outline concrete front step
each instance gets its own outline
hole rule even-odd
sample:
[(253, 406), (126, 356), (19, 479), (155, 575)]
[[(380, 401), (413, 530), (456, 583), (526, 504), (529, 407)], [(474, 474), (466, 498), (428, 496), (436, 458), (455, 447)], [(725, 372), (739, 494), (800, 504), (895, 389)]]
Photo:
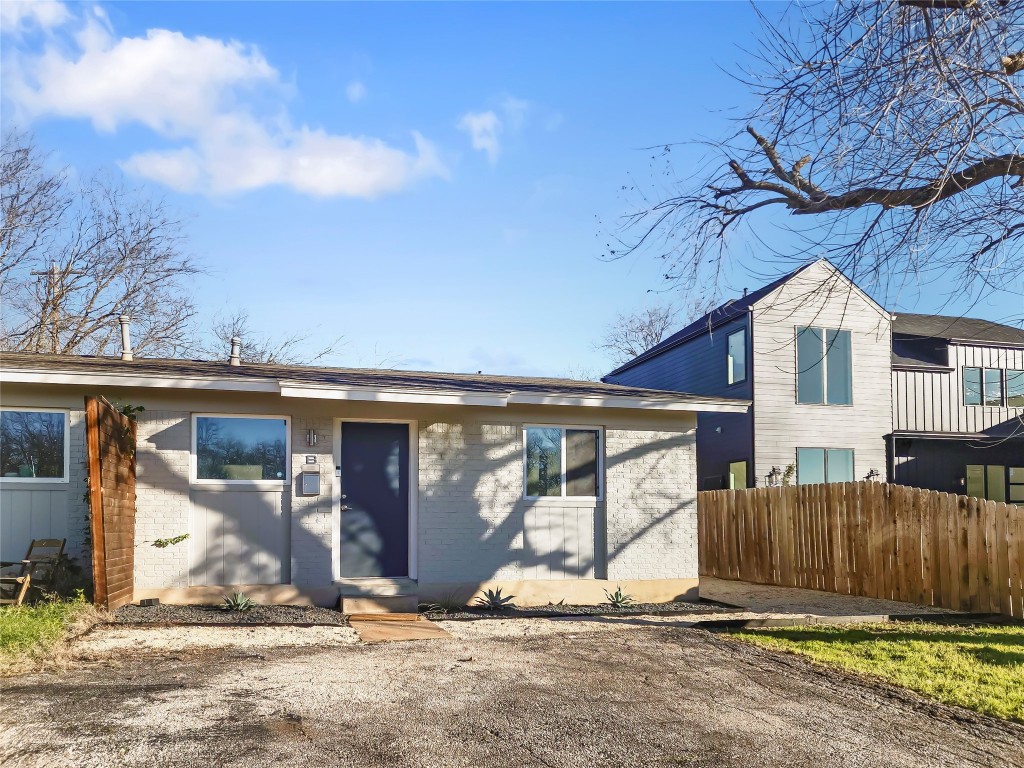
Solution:
[(370, 596), (352, 596), (344, 595), (339, 598), (339, 610), (344, 613), (349, 614), (417, 614), (418, 604), (417, 595)]

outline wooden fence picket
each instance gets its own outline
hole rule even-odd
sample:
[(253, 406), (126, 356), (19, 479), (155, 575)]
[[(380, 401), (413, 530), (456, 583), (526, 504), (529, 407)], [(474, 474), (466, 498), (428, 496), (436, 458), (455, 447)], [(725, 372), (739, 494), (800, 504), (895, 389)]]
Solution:
[(702, 575), (816, 589), (844, 594), (886, 598), (955, 609), (1022, 617), (1024, 606), (1024, 506), (867, 481), (862, 482), (700, 492), (698, 496), (699, 560)]

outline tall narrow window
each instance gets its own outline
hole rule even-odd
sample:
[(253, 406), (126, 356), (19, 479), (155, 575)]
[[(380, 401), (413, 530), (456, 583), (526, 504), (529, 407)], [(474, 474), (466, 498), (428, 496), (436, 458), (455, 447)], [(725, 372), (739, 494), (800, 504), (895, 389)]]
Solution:
[(561, 436), (562, 430), (555, 428), (528, 428), (527, 433), (526, 450), (527, 497), (562, 496)]
[(1002, 406), (1002, 369), (985, 369), (984, 371), (984, 404), (988, 406)]
[(524, 494), (526, 498), (535, 499), (550, 497), (583, 498), (600, 498), (600, 467), (601, 463), (600, 430), (595, 428), (538, 427), (527, 427), (524, 431)]
[(988, 465), (986, 468), (986, 498), (993, 501), (1002, 502), (1006, 502), (1006, 470), (1005, 466), (999, 465)]
[(824, 402), (824, 385), (823, 336), (820, 330), (815, 328), (800, 328), (797, 332), (797, 399), (799, 403), (812, 404)]
[(747, 489), (747, 465), (746, 461), (739, 461), (729, 463), (728, 487), (731, 489)]
[(986, 477), (984, 465), (966, 465), (966, 495), (970, 497), (985, 498), (985, 481)]
[(1008, 407), (1024, 407), (1024, 370), (1008, 369), (1006, 383), (1006, 403)]
[(739, 330), (727, 336), (727, 383), (731, 385), (746, 380), (746, 334), (745, 330)]
[(836, 405), (852, 405), (852, 393), (851, 336), (849, 331), (828, 329), (825, 334), (826, 403)]
[(965, 367), (963, 370), (963, 396), (965, 405), (982, 405), (982, 369), (977, 367)]

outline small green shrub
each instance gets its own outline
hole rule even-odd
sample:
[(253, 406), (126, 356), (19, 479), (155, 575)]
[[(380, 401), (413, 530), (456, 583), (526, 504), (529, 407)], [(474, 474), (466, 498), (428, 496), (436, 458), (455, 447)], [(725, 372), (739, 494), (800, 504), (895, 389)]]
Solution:
[(229, 596), (224, 596), (223, 602), (220, 607), (223, 611), (246, 612), (257, 606), (256, 602), (241, 592), (235, 592)]
[(515, 607), (513, 601), (515, 595), (502, 596), (502, 591), (499, 587), (497, 590), (488, 589), (474, 600), (474, 604), (489, 611), (498, 611)]
[(623, 592), (621, 586), (617, 586), (616, 592), (612, 593), (607, 590), (604, 591), (607, 601), (612, 607), (619, 608), (627, 607), (635, 602), (634, 598), (630, 595)]

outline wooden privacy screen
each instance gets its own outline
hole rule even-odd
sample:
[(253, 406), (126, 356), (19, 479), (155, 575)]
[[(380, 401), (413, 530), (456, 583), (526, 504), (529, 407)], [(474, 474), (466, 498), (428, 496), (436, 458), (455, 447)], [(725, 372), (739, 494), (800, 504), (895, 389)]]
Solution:
[(702, 575), (896, 600), (973, 612), (998, 613), (1021, 618), (1024, 611), (1024, 507), (884, 483), (859, 482), (700, 492), (698, 498), (700, 571)]
[(112, 610), (132, 602), (134, 575), (135, 501), (135, 459), (136, 425), (102, 397), (86, 397), (88, 477), (94, 594), (94, 603)]

